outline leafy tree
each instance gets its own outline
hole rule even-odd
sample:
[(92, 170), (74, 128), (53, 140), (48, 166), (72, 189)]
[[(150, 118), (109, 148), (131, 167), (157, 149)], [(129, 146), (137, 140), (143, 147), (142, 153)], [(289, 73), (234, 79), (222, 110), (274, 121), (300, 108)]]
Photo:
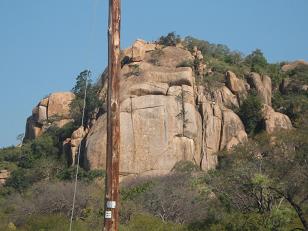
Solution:
[(260, 127), (262, 119), (261, 108), (262, 110), (262, 104), (260, 98), (255, 94), (251, 94), (245, 99), (243, 103), (240, 107), (238, 113), (241, 119), (244, 124), (247, 133), (252, 134), (256, 132), (257, 132)]
[(171, 32), (166, 35), (168, 36), (161, 36), (159, 39), (158, 43), (165, 46), (175, 46), (182, 41), (181, 40), (181, 39), (179, 35), (178, 36), (175, 32)]
[(263, 53), (260, 49), (257, 49), (254, 51), (249, 55), (245, 58), (245, 62), (251, 67), (251, 71), (257, 72), (263, 74), (266, 72), (267, 65), (268, 63)]
[(225, 62), (230, 64), (233, 65), (240, 65), (243, 60), (243, 54), (239, 52), (233, 51), (235, 52), (230, 52), (228, 55), (227, 53), (224, 59)]
[(86, 89), (87, 91), (87, 96), (85, 102), (85, 106), (84, 121), (83, 126), (87, 126), (97, 111), (102, 106), (102, 102), (99, 98), (99, 88), (97, 85), (93, 84), (91, 79), (90, 76), (91, 72), (89, 70), (85, 70), (78, 75), (76, 79), (76, 83), (72, 90), (72, 91), (76, 96), (76, 98), (72, 101), (70, 105), (71, 109), (71, 115), (74, 120), (74, 123), (79, 126), (80, 126), (82, 118), (84, 102), (85, 92)]
[(7, 187), (11, 187), (20, 192), (31, 185), (32, 183), (36, 181), (35, 176), (31, 175), (29, 171), (24, 169), (18, 169), (14, 171), (13, 171), (10, 177), (6, 182), (5, 186)]
[[(211, 185), (216, 194), (230, 213), (238, 212), (263, 214), (268, 217), (267, 224), (273, 227), (265, 230), (284, 230), (286, 224), (282, 221), (289, 219), (294, 228), (300, 228), (294, 226), (300, 221), (305, 230), (307, 229), (307, 209), (308, 196), (307, 192), (308, 184), (308, 166), (307, 162), (308, 158), (307, 154), (308, 148), (307, 138), (308, 136), (307, 129), (305, 128), (295, 131), (281, 132), (275, 136), (275, 139), (271, 138), (266, 135), (261, 135), (250, 141), (245, 145), (237, 147), (233, 152), (226, 155), (222, 154), (219, 169), (207, 176), (207, 183)], [(286, 212), (289, 208), (293, 212)]]
[(267, 76), (268, 74), (271, 78), (273, 86), (274, 89), (278, 89), (279, 85), (281, 84), (282, 80), (286, 78), (287, 76), (281, 69), (281, 65), (279, 64), (268, 64), (267, 67)]

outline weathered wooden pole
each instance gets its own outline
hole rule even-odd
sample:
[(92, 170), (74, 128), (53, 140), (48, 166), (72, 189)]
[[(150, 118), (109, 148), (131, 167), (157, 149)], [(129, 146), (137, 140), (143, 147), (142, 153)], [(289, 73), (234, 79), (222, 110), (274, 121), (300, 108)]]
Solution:
[(120, 37), (121, 5), (121, 0), (109, 0), (109, 16), (108, 39), (108, 83), (107, 106), (107, 141), (106, 164), (106, 180), (105, 203), (104, 226), (103, 231), (118, 231), (119, 211), (119, 168), (120, 146), (120, 116), (119, 93), (119, 82), (121, 65), (120, 56)]

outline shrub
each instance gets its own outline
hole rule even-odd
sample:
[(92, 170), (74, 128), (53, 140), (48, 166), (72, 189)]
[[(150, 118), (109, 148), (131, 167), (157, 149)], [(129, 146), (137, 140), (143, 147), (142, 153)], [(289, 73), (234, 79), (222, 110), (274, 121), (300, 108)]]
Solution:
[(17, 148), (13, 146), (12, 147), (8, 147), (6, 148), (0, 149), (0, 161), (15, 162), (17, 162), (19, 158), (20, 154), (20, 148)]
[(160, 65), (160, 61), (159, 61), (161, 57), (162, 57), (164, 53), (163, 50), (159, 49), (157, 49), (151, 52), (151, 57), (149, 61), (151, 63), (154, 65), (160, 66), (158, 65)]
[[(105, 172), (101, 170), (93, 170), (87, 171), (82, 168), (79, 168), (78, 179), (83, 181), (86, 182), (90, 182), (97, 178), (106, 176), (105, 175)], [(57, 178), (60, 180), (71, 181), (75, 179), (76, 169), (76, 167), (69, 167), (71, 168), (66, 168), (62, 170), (57, 174)]]
[(308, 66), (306, 65), (299, 65), (294, 69), (292, 70), (287, 73), (291, 79), (292, 78), (294, 80), (298, 80), (302, 82), (304, 84), (308, 84)]
[(245, 58), (245, 62), (251, 67), (251, 71), (256, 72), (261, 74), (265, 74), (267, 70), (266, 71), (267, 67), (268, 64), (266, 59), (263, 54), (263, 52), (259, 49), (257, 49), (254, 51), (249, 55)]
[(59, 150), (57, 148), (53, 139), (54, 138), (47, 134), (46, 134), (37, 139), (36, 139), (32, 142), (31, 146), (31, 150), (33, 158), (37, 159), (43, 157), (53, 156), (57, 156)]
[(191, 51), (192, 52), (195, 46), (201, 51), (204, 57), (208, 58), (212, 58), (224, 61), (227, 55), (231, 55), (232, 53), (228, 47), (224, 45), (220, 44), (212, 44), (207, 41), (201, 40), (189, 36), (184, 39), (184, 43), (187, 49)]
[(195, 64), (194, 66), (194, 61), (188, 60), (184, 60), (184, 61), (177, 65), (177, 67), (189, 67), (194, 68)]
[(201, 197), (199, 189), (194, 186), (192, 177), (190, 173), (174, 173), (161, 177), (154, 177), (148, 178), (146, 182), (140, 180), (129, 186), (120, 194), (125, 196), (125, 202), (130, 201), (136, 203), (141, 207), (137, 210), (142, 211), (160, 218), (164, 222), (187, 223), (201, 219), (207, 216), (208, 211), (207, 209), (210, 205), (206, 197)]
[[(71, 214), (72, 203), (74, 188), (74, 182), (57, 182), (53, 183), (49, 182), (44, 182), (36, 184), (30, 188), (22, 195), (17, 193), (8, 196), (5, 201), (1, 204), (1, 208), (6, 211), (10, 211), (8, 214), (11, 221), (20, 226), (26, 223), (29, 218), (41, 215), (43, 216), (60, 215), (69, 218)], [(92, 184), (79, 183), (76, 197), (75, 210), (74, 214), (76, 219), (86, 219), (93, 214), (97, 214), (101, 210), (103, 205), (102, 201), (102, 191), (96, 186)]]
[[(31, 217), (27, 220), (25, 225), (22, 226), (21, 231), (24, 230), (48, 231), (54, 231), (69, 230), (69, 219), (63, 216), (59, 215), (50, 215), (46, 216), (40, 215), (36, 215), (32, 217)], [(88, 231), (89, 229), (85, 223), (81, 221), (74, 221), (72, 228), (75, 231)], [(90, 229), (93, 230), (101, 230), (97, 228), (98, 229)]]
[(121, 198), (123, 201), (127, 200), (131, 200), (146, 192), (147, 191), (149, 191), (153, 185), (153, 182), (151, 181), (147, 181), (147, 182), (139, 184), (139, 185), (133, 187), (125, 188), (121, 189), (120, 194), (121, 194)]
[(244, 101), (240, 107), (238, 111), (238, 115), (239, 115), (244, 125), (247, 132), (248, 133), (252, 135), (253, 134), (259, 131), (262, 121), (262, 114), (261, 112), (262, 108), (262, 104), (260, 98), (255, 94), (250, 94)]
[(269, 75), (271, 77), (272, 83), (274, 89), (277, 89), (281, 83), (283, 79), (284, 79), (288, 76), (281, 70), (281, 65), (279, 64), (268, 64), (267, 67), (267, 75)]
[(126, 73), (125, 75), (126, 77), (133, 76), (140, 76), (141, 72), (139, 65), (132, 65), (128, 66), (130, 67), (130, 72)]
[(179, 42), (180, 44), (181, 40), (180, 36), (175, 33), (176, 32), (171, 32), (170, 34), (169, 32), (167, 36), (161, 36), (159, 39), (158, 43), (165, 46), (176, 46)]
[(190, 173), (198, 171), (200, 171), (200, 167), (198, 166), (194, 163), (190, 161), (180, 161), (176, 163), (172, 170), (172, 171), (180, 173)]
[(205, 75), (204, 77), (200, 78), (197, 79), (196, 83), (203, 86), (210, 92), (212, 92), (216, 90), (216, 89), (221, 87), (224, 86), (225, 78), (224, 74), (219, 73), (215, 73), (211, 75)]
[(135, 214), (130, 221), (127, 226), (122, 226), (120, 230), (125, 231), (176, 231), (189, 231), (184, 227), (186, 226), (182, 225), (173, 224), (169, 222), (162, 222), (159, 218), (146, 214)]
[(11, 173), (11, 175), (7, 180), (5, 186), (14, 188), (16, 190), (20, 192), (31, 185), (31, 184), (37, 180), (36, 177), (31, 174), (28, 170), (22, 169), (17, 169)]

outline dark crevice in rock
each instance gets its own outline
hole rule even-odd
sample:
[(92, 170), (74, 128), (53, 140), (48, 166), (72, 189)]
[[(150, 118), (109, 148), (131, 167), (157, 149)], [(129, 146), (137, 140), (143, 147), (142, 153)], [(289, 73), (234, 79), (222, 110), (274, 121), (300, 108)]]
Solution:
[(156, 106), (148, 107), (140, 108), (131, 109), (135, 111), (140, 110), (150, 109), (155, 108), (163, 107), (166, 105), (158, 105)]
[(130, 110), (131, 108), (130, 114), (132, 126), (133, 140), (134, 149), (134, 153), (133, 158), (135, 162), (136, 152), (136, 143), (135, 134), (134, 127), (133, 112), (133, 108), (132, 103), (133, 105), (132, 100), (133, 100), (131, 96), (130, 101)]

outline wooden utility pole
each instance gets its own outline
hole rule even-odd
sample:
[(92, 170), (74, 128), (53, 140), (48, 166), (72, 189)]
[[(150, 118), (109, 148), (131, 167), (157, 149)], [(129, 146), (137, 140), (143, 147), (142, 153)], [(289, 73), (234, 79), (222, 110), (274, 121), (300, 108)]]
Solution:
[(119, 93), (119, 82), (121, 65), (120, 58), (120, 37), (121, 5), (121, 0), (109, 0), (109, 16), (108, 39), (108, 83), (107, 106), (107, 141), (106, 164), (106, 178), (105, 203), (104, 226), (103, 231), (118, 231), (119, 211), (119, 168), (120, 146), (120, 116)]

